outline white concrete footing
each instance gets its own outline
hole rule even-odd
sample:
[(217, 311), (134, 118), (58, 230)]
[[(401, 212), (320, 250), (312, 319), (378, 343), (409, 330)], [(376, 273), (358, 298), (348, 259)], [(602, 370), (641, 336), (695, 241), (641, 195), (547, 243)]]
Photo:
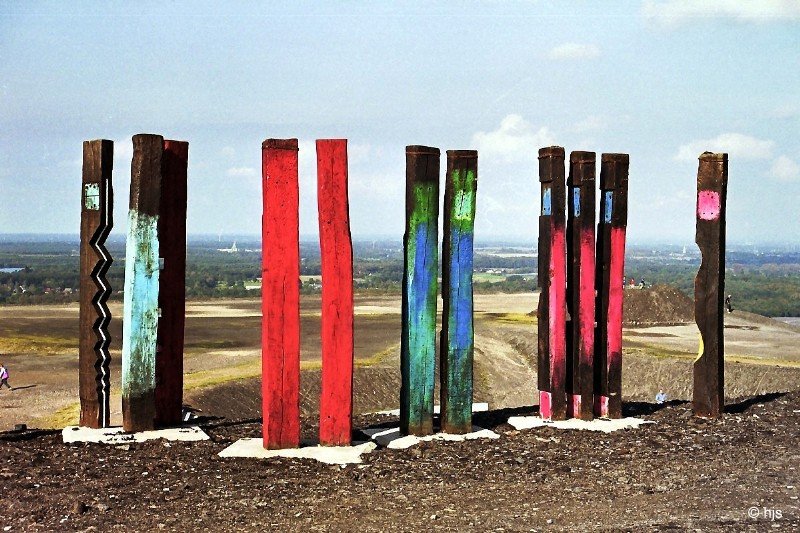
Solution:
[(508, 418), (508, 424), (518, 430), (522, 430), (546, 427), (565, 430), (580, 430), (597, 431), (607, 433), (630, 428), (637, 428), (642, 425), (647, 424), (654, 424), (654, 421), (648, 421), (637, 418), (631, 417), (619, 419), (609, 419), (597, 418), (591, 421), (586, 421), (578, 419), (571, 419), (555, 421), (546, 421), (538, 416), (517, 416)]
[(169, 441), (198, 441), (209, 440), (209, 436), (197, 426), (170, 428), (132, 433), (124, 433), (122, 427), (114, 427), (97, 429), (78, 426), (67, 426), (62, 431), (62, 438), (64, 443), (98, 443), (116, 445), (145, 442), (149, 440), (162, 439)]
[(436, 440), (447, 441), (461, 441), (479, 439), (498, 439), (499, 435), (491, 430), (475, 427), (473, 432), (465, 434), (457, 434), (439, 433), (421, 437), (413, 435), (402, 436), (398, 427), (388, 428), (365, 429), (360, 430), (367, 435), (380, 446), (392, 449), (404, 449), (409, 448), (422, 442), (427, 442)]
[(248, 438), (238, 440), (228, 447), (221, 451), (218, 455), (225, 458), (237, 457), (267, 459), (279, 457), (286, 458), (294, 458), (311, 459), (328, 464), (357, 464), (362, 462), (361, 455), (372, 452), (377, 446), (372, 442), (367, 442), (351, 446), (308, 446), (297, 448), (271, 450), (263, 448), (263, 438)]

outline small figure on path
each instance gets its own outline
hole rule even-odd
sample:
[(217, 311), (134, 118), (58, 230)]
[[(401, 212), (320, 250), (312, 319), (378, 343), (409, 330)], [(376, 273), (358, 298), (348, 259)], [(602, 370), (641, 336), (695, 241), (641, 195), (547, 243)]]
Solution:
[(733, 312), (732, 303), (732, 295), (728, 294), (725, 299), (725, 306), (728, 313), (732, 313)]
[(666, 402), (667, 400), (667, 396), (661, 388), (655, 398), (657, 404), (662, 404)]
[(640, 281), (640, 287), (641, 289), (645, 289), (646, 287), (646, 283), (644, 278), (641, 278)]
[(9, 377), (9, 373), (7, 369), (3, 363), (0, 363), (0, 390), (5, 385), (10, 391), (14, 389), (9, 385), (8, 381)]

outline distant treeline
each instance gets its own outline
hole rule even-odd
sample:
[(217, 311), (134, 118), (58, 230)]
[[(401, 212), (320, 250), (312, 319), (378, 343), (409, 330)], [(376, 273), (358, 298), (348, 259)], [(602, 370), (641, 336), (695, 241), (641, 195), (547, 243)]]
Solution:
[[(0, 272), (0, 304), (29, 304), (74, 302), (78, 300), (79, 278), (79, 254), (77, 243), (53, 242), (0, 242), (0, 268), (23, 268), (15, 272)], [(768, 316), (800, 316), (800, 253), (764, 253), (732, 252), (727, 257), (726, 293), (732, 294), (734, 307)], [(237, 243), (238, 253), (227, 253), (216, 250), (232, 243), (190, 242), (187, 254), (186, 290), (189, 299), (258, 297), (260, 293), (258, 280), (261, 275), (261, 254), (258, 250), (259, 243)], [(370, 294), (398, 294), (402, 288), (403, 260), (401, 245), (395, 242), (358, 242), (354, 242), (354, 285), (357, 291)], [(514, 256), (514, 250), (496, 250), (492, 253), (475, 252), (474, 265), (476, 272), (493, 272), (497, 277), (491, 281), (475, 281), (475, 293), (520, 292), (535, 290), (536, 258)], [(655, 252), (651, 257), (637, 253), (627, 261), (626, 276), (649, 284), (664, 283), (673, 285), (692, 297), (694, 279), (698, 266), (698, 258), (669, 259), (669, 255)], [(301, 293), (319, 293), (321, 268), (318, 244), (301, 243)], [(108, 247), (115, 260), (107, 277), (114, 290), (112, 298), (121, 300), (124, 281), (124, 242), (112, 241)]]

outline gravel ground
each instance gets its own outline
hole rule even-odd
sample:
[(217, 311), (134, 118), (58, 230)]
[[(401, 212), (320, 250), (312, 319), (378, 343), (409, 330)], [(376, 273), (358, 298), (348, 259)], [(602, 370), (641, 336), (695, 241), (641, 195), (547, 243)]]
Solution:
[[(500, 440), (457, 443), (426, 443), (408, 450), (377, 449), (362, 465), (331, 466), (309, 461), (281, 459), (266, 461), (218, 458), (216, 453), (238, 438), (259, 435), (259, 421), (206, 420), (203, 425), (212, 441), (186, 444), (159, 441), (118, 447), (86, 444), (63, 445), (58, 432), (0, 433), (0, 521), (4, 531), (39, 530), (187, 530), (370, 531), (463, 530), (485, 531), (576, 530), (800, 530), (800, 447), (800, 391), (730, 402), (724, 419), (712, 421), (693, 418), (687, 403), (675, 402), (662, 406), (640, 403), (627, 403), (627, 413), (657, 422), (638, 429), (608, 434), (545, 429), (517, 432), (505, 423), (509, 415), (531, 414), (530, 408), (476, 414), (475, 423), (501, 433)], [(358, 427), (393, 422), (390, 417), (371, 415), (357, 417)], [(307, 438), (315, 433), (313, 417), (304, 424)]]

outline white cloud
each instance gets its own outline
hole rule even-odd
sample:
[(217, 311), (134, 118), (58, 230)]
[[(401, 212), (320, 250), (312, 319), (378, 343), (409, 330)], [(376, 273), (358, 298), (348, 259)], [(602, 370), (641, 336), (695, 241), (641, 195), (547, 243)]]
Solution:
[(700, 154), (706, 151), (728, 153), (730, 157), (748, 160), (771, 158), (774, 142), (770, 140), (763, 140), (737, 133), (725, 133), (711, 139), (697, 140), (681, 146), (674, 159), (684, 161), (696, 161)]
[(600, 53), (600, 49), (596, 45), (573, 43), (565, 43), (551, 49), (548, 54), (548, 58), (555, 60), (572, 60), (591, 59), (599, 57)]
[(675, 27), (687, 22), (703, 19), (711, 19), (718, 18), (729, 19), (742, 23), (761, 23), (779, 21), (800, 21), (800, 3), (796, 0), (672, 0), (657, 1), (649, 0), (643, 3), (641, 12), (646, 19), (665, 27)]
[(786, 104), (774, 108), (770, 114), (770, 117), (780, 119), (791, 119), (800, 117), (800, 107), (790, 104)]
[(233, 167), (226, 170), (226, 175), (230, 177), (252, 177), (257, 175), (256, 169), (251, 167)]
[(554, 134), (546, 127), (542, 127), (536, 130), (518, 114), (509, 114), (502, 120), (498, 129), (490, 132), (477, 132), (472, 137), (472, 145), (476, 147), (482, 156), (498, 157), (507, 162), (530, 160), (536, 160), (539, 148), (556, 144)]
[(771, 176), (781, 181), (795, 181), (800, 180), (800, 164), (799, 164), (786, 156), (781, 156), (773, 161), (770, 171)]

